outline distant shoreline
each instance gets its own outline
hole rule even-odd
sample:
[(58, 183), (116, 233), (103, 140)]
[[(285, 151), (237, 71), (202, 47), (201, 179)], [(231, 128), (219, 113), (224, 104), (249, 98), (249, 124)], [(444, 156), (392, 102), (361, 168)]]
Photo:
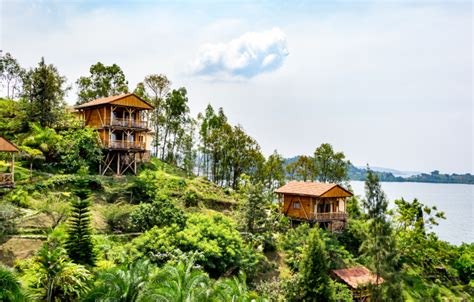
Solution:
[[(457, 184), (470, 185), (474, 185), (474, 183), (460, 182), (445, 182), (429, 181), (425, 181), (405, 180), (380, 180), (380, 182), (391, 183), (418, 183), (437, 184)], [(363, 182), (366, 180), (364, 179), (348, 179), (351, 181), (359, 181)]]

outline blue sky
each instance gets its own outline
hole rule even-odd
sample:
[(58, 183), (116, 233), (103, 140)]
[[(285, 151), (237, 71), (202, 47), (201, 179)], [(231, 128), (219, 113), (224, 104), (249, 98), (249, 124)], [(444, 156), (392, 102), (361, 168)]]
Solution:
[(232, 123), (240, 123), (260, 144), (266, 155), (276, 149), (285, 156), (310, 153), (323, 142), (329, 142), (338, 150), (343, 150), (353, 163), (420, 171), (473, 172), (472, 39), (472, 4), (466, 1), (260, 1), (161, 1), (85, 1), (2, 1), (1, 6), (1, 31), (0, 48), (13, 54), (23, 66), (34, 66), (43, 55), (47, 61), (55, 64), (73, 88), (68, 96), (68, 102), (74, 103), (76, 95), (75, 80), (88, 72), (89, 66), (99, 61), (105, 64), (117, 63), (125, 71), (131, 89), (149, 73), (166, 73), (175, 87), (186, 86), (189, 90), (191, 111), (194, 116), (209, 103), (216, 107), (223, 107)]

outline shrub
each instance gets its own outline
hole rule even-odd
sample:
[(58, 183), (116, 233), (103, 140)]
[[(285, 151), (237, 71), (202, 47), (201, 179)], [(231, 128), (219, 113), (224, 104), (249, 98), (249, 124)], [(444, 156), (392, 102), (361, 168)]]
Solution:
[(203, 256), (196, 262), (200, 265), (213, 277), (217, 277), (226, 272), (237, 271), (244, 263), (248, 269), (256, 261), (250, 261), (245, 258), (250, 258), (247, 253), (256, 253), (255, 251), (249, 250), (245, 252), (246, 248), (240, 235), (231, 220), (219, 214), (208, 216), (201, 214), (192, 214), (188, 216), (186, 226), (181, 230), (175, 223), (171, 226), (162, 228), (155, 227), (133, 240), (129, 247), (136, 258), (146, 256), (151, 258), (151, 260), (159, 264), (165, 264), (177, 252), (198, 252)]
[(196, 191), (188, 190), (184, 195), (184, 202), (186, 207), (197, 207), (199, 202), (199, 199)]
[(11, 234), (15, 232), (16, 228), (16, 224), (15, 222), (16, 218), (20, 217), (21, 213), (12, 205), (6, 202), (0, 201), (0, 241), (4, 235)]
[(107, 228), (109, 232), (119, 233), (131, 231), (133, 229), (130, 217), (133, 209), (133, 206), (126, 204), (120, 203), (116, 203), (118, 204), (114, 204), (104, 207), (101, 211), (103, 216), (107, 224)]
[(167, 196), (156, 196), (152, 204), (146, 203), (141, 204), (131, 213), (131, 221), (134, 228), (140, 231), (145, 231), (150, 229), (155, 226), (161, 227), (173, 224), (183, 227), (185, 223), (186, 219), (182, 210), (175, 205)]

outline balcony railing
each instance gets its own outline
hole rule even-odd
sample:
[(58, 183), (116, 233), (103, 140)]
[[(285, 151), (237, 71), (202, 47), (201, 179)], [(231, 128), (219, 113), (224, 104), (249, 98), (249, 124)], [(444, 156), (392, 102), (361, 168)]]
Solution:
[(13, 185), (13, 177), (12, 173), (3, 173), (1, 174), (0, 175), (0, 186), (9, 186)]
[(143, 142), (136, 141), (116, 140), (111, 140), (113, 141), (109, 141), (107, 145), (105, 146), (111, 149), (132, 149), (145, 150), (145, 143)]
[(312, 219), (318, 221), (331, 221), (335, 220), (344, 221), (347, 219), (347, 213), (343, 212), (326, 212), (324, 213), (313, 213), (312, 215)]
[(145, 121), (138, 121), (130, 119), (116, 118), (111, 119), (113, 120), (108, 120), (109, 123), (108, 124), (112, 126), (122, 127), (133, 128), (141, 128), (146, 129), (147, 127), (147, 122)]

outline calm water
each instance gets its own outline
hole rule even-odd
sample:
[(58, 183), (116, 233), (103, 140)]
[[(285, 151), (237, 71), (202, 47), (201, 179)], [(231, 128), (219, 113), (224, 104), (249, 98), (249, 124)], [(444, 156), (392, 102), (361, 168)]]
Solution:
[[(382, 187), (391, 202), (391, 207), (395, 207), (393, 201), (402, 197), (406, 200), (411, 201), (416, 198), (424, 204), (432, 206), (437, 206), (438, 210), (445, 211), (446, 220), (441, 220), (438, 226), (434, 226), (433, 230), (438, 234), (439, 238), (454, 244), (460, 244), (464, 242), (470, 243), (474, 242), (474, 185), (454, 184), (407, 183), (383, 182)], [(364, 190), (364, 182), (358, 181), (350, 181), (356, 195), (365, 195)]]

